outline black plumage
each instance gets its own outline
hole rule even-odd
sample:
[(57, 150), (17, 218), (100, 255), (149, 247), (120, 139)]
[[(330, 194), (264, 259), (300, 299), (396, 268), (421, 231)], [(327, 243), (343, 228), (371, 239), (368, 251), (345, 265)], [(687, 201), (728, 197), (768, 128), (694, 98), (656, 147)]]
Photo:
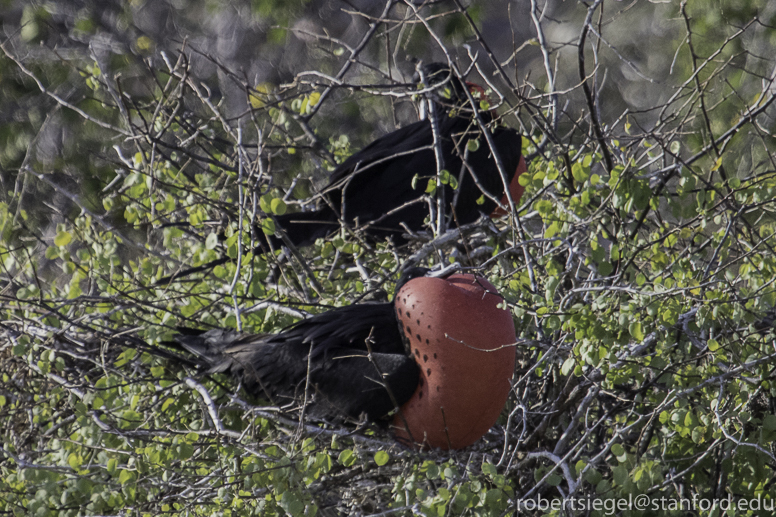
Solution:
[[(409, 399), (417, 387), (419, 376), (418, 365), (405, 348), (403, 333), (399, 326), (393, 303), (363, 303), (337, 308), (308, 318), (275, 335), (253, 335), (217, 329), (201, 333), (176, 336), (176, 344), (196, 356), (196, 361), (210, 373), (226, 373), (240, 381), (248, 392), (280, 406), (301, 404), (307, 390), (307, 416), (318, 419), (343, 417), (358, 420), (364, 416), (373, 421), (382, 418)], [(407, 282), (429, 272), (423, 268), (407, 269), (397, 284), (396, 292)]]
[[(372, 240), (390, 238), (397, 244), (404, 243), (405, 226), (414, 232), (420, 231), (429, 212), (427, 204), (423, 199), (428, 179), (436, 176), (438, 170), (431, 120), (427, 119), (403, 127), (376, 140), (350, 157), (334, 170), (326, 187), (320, 193), (321, 199), (315, 211), (286, 214), (275, 219), (293, 243), (299, 246), (309, 245), (317, 238), (326, 236), (340, 227), (340, 222), (353, 227), (361, 227)], [(466, 108), (467, 97), (461, 92), (464, 87), (456, 77), (450, 77), (444, 89), (450, 98), (443, 105), (438, 94), (434, 95), (441, 148), (442, 167), (458, 180), (458, 193), (449, 185), (444, 186), (445, 209), (452, 225), (472, 223), (482, 214), (489, 215), (497, 205), (493, 198), (500, 200), (505, 192), (503, 181), (492, 152), (473, 118), (471, 107)], [(521, 156), (521, 136), (516, 130), (495, 126), (491, 130), (495, 148), (500, 156), (508, 182), (512, 180)], [(425, 66), (426, 74), (438, 83), (447, 78), (451, 72), (444, 65), (433, 64)], [(476, 150), (467, 151), (467, 143), (478, 139)], [(281, 240), (269, 237), (275, 247), (281, 245)], [(420, 179), (413, 189), (413, 178), (417, 175)], [(483, 112), (483, 118), (490, 119), (489, 114)]]
[[(362, 230), (362, 235), (374, 241), (381, 241), (389, 237), (397, 246), (405, 243), (406, 228), (414, 233), (423, 230), (429, 210), (425, 192), (429, 179), (436, 176), (438, 168), (435, 154), (432, 124), (429, 118), (401, 128), (378, 139), (351, 156), (334, 170), (326, 187), (322, 189), (315, 210), (274, 216), (278, 227), (295, 246), (307, 246), (339, 229), (341, 224)], [(442, 165), (458, 182), (457, 190), (448, 185), (443, 185), (447, 226), (463, 225), (476, 221), (482, 214), (490, 216), (505, 192), (504, 184), (493, 153), (473, 118), (473, 112), (464, 91), (465, 86), (459, 79), (450, 76), (450, 69), (438, 62), (423, 67), (426, 84), (439, 84), (440, 88), (428, 96), (434, 103), (441, 147)], [(498, 152), (508, 184), (512, 182), (521, 159), (522, 137), (513, 129), (496, 126), (490, 129), (494, 146)], [(209, 269), (229, 261), (230, 257), (222, 257), (206, 264), (160, 279), (158, 283), (168, 283), (173, 279)], [(260, 253), (283, 246), (283, 241), (273, 234), (260, 241), (256, 251)], [(488, 112), (479, 112), (486, 123), (493, 118)], [(475, 150), (467, 150), (472, 139), (478, 142)], [(413, 188), (413, 179), (417, 174), (418, 180)]]

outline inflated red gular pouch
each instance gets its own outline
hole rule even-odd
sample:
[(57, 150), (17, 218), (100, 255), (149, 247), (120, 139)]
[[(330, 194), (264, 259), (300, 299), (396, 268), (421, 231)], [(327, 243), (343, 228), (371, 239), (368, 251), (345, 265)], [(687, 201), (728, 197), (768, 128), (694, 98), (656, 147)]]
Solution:
[(446, 449), (458, 449), (473, 444), (494, 425), (509, 395), (515, 363), (515, 327), (510, 311), (498, 307), (503, 301), (495, 287), (483, 278), (469, 274), (456, 274), (445, 278), (417, 278), (406, 284), (396, 295), (395, 306), (412, 354), (421, 368), (419, 385), (411, 399), (402, 406), (394, 418), (393, 428), (396, 438), (403, 443)]

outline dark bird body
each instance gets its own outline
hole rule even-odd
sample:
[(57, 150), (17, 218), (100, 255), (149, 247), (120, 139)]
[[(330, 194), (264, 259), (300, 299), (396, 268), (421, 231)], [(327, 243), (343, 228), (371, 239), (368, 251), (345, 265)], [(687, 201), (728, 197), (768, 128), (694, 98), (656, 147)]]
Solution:
[[(458, 182), (457, 190), (445, 184), (439, 190), (444, 192), (444, 207), (447, 227), (472, 223), (482, 215), (492, 215), (497, 205), (496, 200), (503, 202), (505, 187), (494, 154), (477, 124), (460, 80), (449, 76), (450, 70), (445, 65), (431, 64), (424, 67), (426, 77), (447, 86), (448, 100), (432, 93), (441, 154), (441, 169), (437, 163), (431, 119), (420, 120), (381, 137), (348, 158), (333, 171), (326, 187), (319, 191), (316, 210), (274, 216), (278, 227), (295, 246), (305, 246), (338, 230), (342, 224), (361, 231), (361, 235), (373, 241), (392, 240), (395, 245), (405, 244), (407, 231), (418, 232), (424, 229), (424, 222), (429, 215), (429, 197), (425, 194), (429, 179), (435, 178), (439, 169), (447, 170)], [(493, 145), (499, 157), (514, 201), (518, 202), (522, 187), (517, 186), (516, 176), (525, 171), (525, 163), (521, 156), (522, 137), (516, 130), (502, 127), (490, 127)], [(227, 256), (159, 280), (163, 283), (228, 262)], [(275, 250), (283, 246), (283, 240), (273, 234), (260, 241), (258, 251), (266, 252), (270, 244)], [(492, 114), (483, 111), (479, 113), (485, 122), (492, 122)], [(474, 151), (466, 150), (471, 140), (479, 142)], [(417, 175), (418, 179), (413, 189), (413, 180)]]
[[(176, 337), (177, 344), (196, 356), (199, 363), (209, 373), (227, 373), (240, 381), (248, 392), (280, 406), (303, 403), (307, 391), (307, 415), (319, 419), (343, 417), (358, 420), (364, 415), (370, 420), (379, 420), (411, 398), (418, 384), (419, 366), (406, 350), (393, 303), (366, 303), (337, 308), (308, 318), (275, 335), (252, 335), (222, 330), (214, 330), (194, 335), (181, 335)], [(405, 283), (426, 273), (426, 269), (414, 268), (406, 271), (397, 285), (397, 291)]]
[[(429, 178), (436, 177), (438, 169), (431, 120), (421, 120), (381, 137), (350, 157), (335, 169), (328, 184), (321, 192), (321, 200), (317, 209), (309, 212), (286, 214), (276, 219), (291, 241), (298, 246), (310, 245), (317, 238), (326, 236), (340, 227), (340, 221), (352, 227), (362, 227), (372, 240), (390, 238), (397, 244), (404, 243), (405, 227), (414, 232), (421, 231), (430, 209), (423, 199)], [(452, 215), (449, 225), (472, 223), (482, 214), (490, 215), (498, 204), (492, 199), (501, 200), (506, 189), (492, 152), (473, 118), (470, 104), (468, 110), (461, 108), (467, 101), (457, 78), (451, 78), (448, 84), (454, 85), (451, 104), (460, 107), (451, 111), (437, 102), (437, 120), (442, 160), (441, 169), (448, 170), (459, 182), (457, 193), (450, 185), (444, 186), (444, 206), (447, 214)], [(521, 159), (521, 135), (513, 129), (497, 127), (491, 129), (494, 145), (501, 160), (508, 184), (512, 181)], [(479, 147), (473, 151), (467, 151), (467, 142), (478, 139)], [(441, 65), (436, 64), (427, 68), (439, 71)], [(273, 246), (279, 246), (281, 241), (272, 237)], [(412, 180), (417, 174), (419, 180), (413, 189)], [(486, 112), (481, 112), (486, 121), (492, 117)]]

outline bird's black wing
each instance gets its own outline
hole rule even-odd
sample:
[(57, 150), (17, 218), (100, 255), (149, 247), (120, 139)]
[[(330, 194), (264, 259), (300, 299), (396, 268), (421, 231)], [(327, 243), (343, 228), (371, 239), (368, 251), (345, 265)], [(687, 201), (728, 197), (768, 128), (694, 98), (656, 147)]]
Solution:
[[(374, 141), (347, 159), (332, 172), (327, 185), (321, 192), (326, 198), (315, 211), (276, 216), (277, 221), (292, 242), (298, 246), (310, 245), (317, 238), (326, 236), (339, 227), (341, 215), (351, 225), (357, 218), (361, 224), (377, 219), (406, 201), (422, 196), (424, 186), (414, 194), (410, 185), (414, 173), (406, 174), (411, 170), (426, 170), (429, 159), (433, 161), (431, 126), (427, 121), (420, 121), (401, 128)], [(394, 216), (391, 220), (378, 223), (379, 228), (388, 228), (389, 232), (369, 231), (371, 236), (379, 239), (391, 235), (400, 235), (403, 231)], [(418, 215), (402, 213), (397, 219), (415, 220)], [(268, 238), (275, 248), (283, 243), (272, 236)], [(419, 229), (420, 224), (411, 224), (414, 230)], [(421, 213), (420, 222), (424, 219)]]
[[(361, 222), (374, 221), (370, 232), (377, 236), (393, 236), (401, 243), (402, 223), (414, 231), (419, 231), (428, 212), (426, 203), (415, 203), (385, 216), (396, 208), (420, 199), (424, 194), (428, 180), (436, 175), (438, 167), (434, 151), (431, 127), (427, 121), (416, 123), (408, 139), (391, 151), (381, 144), (378, 149), (371, 149), (367, 156), (379, 158), (372, 165), (359, 162), (359, 168), (350, 172), (347, 182), (345, 216), (348, 221), (359, 217)], [(450, 185), (445, 186), (445, 206), (447, 210), (455, 199), (456, 221), (460, 224), (472, 223), (482, 214), (489, 215), (497, 205), (490, 197), (500, 200), (506, 190), (492, 151), (478, 127), (469, 118), (459, 117), (442, 117), (439, 128), (443, 161), (441, 165), (455, 177), (462, 179), (456, 192)], [(514, 176), (520, 159), (522, 138), (516, 130), (496, 127), (492, 132), (494, 146), (501, 160), (508, 184)], [(468, 141), (477, 139), (480, 146), (474, 151), (466, 152)], [(415, 174), (421, 178), (414, 189), (411, 182)], [(468, 167), (464, 166), (464, 156)], [(489, 194), (484, 196), (483, 190)]]
[[(423, 120), (405, 127), (377, 140), (352, 157), (336, 170), (332, 177), (331, 186), (337, 188), (330, 191), (329, 198), (336, 210), (341, 211), (348, 222), (370, 223), (368, 232), (375, 238), (392, 237), (397, 244), (403, 242), (404, 226), (415, 232), (423, 229), (423, 222), (428, 212), (427, 204), (422, 201), (428, 181), (436, 175), (437, 169), (432, 128), (429, 121)], [(443, 156), (443, 168), (455, 167), (455, 157), (451, 155), (452, 145), (446, 137), (458, 127), (465, 128), (465, 122), (456, 117), (443, 117), (438, 130), (442, 136)], [(413, 189), (413, 179), (416, 175), (419, 179)]]
[(303, 400), (309, 374), (308, 400), (311, 404), (308, 414), (320, 418), (342, 414), (357, 419), (363, 412), (371, 419), (381, 418), (394, 407), (394, 401), (401, 404), (407, 401), (417, 386), (419, 372), (416, 362), (406, 354), (392, 304), (363, 304), (337, 308), (301, 321), (278, 334), (269, 336), (251, 335), (219, 330), (208, 331), (198, 336), (180, 336), (176, 338), (182, 346), (207, 362), (210, 372), (226, 372), (239, 379), (248, 391), (280, 405)]
[(398, 129), (375, 140), (348, 158), (333, 171), (327, 188), (339, 185), (341, 181), (351, 175), (356, 169), (363, 170), (379, 170), (382, 163), (389, 159), (405, 159), (407, 155), (421, 152), (425, 148), (429, 148), (433, 141), (431, 126), (428, 120), (421, 120)]
[[(427, 119), (401, 128), (374, 141), (342, 163), (332, 174), (328, 185), (322, 192), (327, 199), (316, 212), (279, 216), (277, 221), (296, 245), (306, 245), (336, 229), (341, 218), (349, 224), (367, 225), (367, 233), (374, 239), (392, 238), (397, 245), (403, 243), (404, 226), (415, 232), (422, 230), (424, 220), (428, 214), (427, 204), (422, 200), (429, 180), (436, 175), (438, 167), (435, 153), (432, 127)], [(450, 185), (444, 186), (446, 211), (455, 199), (455, 220), (460, 224), (472, 223), (482, 214), (490, 214), (497, 205), (490, 197), (500, 200), (505, 190), (493, 153), (477, 126), (469, 117), (444, 115), (439, 120), (442, 167), (461, 180), (457, 192)], [(496, 127), (492, 132), (494, 145), (501, 159), (508, 182), (512, 179), (520, 159), (522, 138), (516, 130)], [(466, 152), (468, 141), (479, 139), (479, 147), (474, 151)], [(414, 176), (420, 177), (413, 188)], [(469, 166), (463, 167), (464, 155)], [(483, 189), (490, 195), (483, 196)]]

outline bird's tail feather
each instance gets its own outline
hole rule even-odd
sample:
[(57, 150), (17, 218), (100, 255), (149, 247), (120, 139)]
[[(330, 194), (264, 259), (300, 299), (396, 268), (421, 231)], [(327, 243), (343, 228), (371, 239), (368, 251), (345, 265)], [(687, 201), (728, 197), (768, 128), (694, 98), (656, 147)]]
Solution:
[[(207, 373), (218, 373), (227, 372), (235, 366), (235, 355), (241, 345), (245, 345), (247, 337), (253, 341), (262, 340), (263, 336), (249, 336), (233, 331), (216, 329), (205, 332), (188, 329), (179, 329), (180, 333), (175, 336), (174, 341), (165, 343), (175, 348), (181, 349), (195, 357), (196, 363), (201, 367), (207, 369)], [(252, 347), (256, 347), (255, 342)]]

